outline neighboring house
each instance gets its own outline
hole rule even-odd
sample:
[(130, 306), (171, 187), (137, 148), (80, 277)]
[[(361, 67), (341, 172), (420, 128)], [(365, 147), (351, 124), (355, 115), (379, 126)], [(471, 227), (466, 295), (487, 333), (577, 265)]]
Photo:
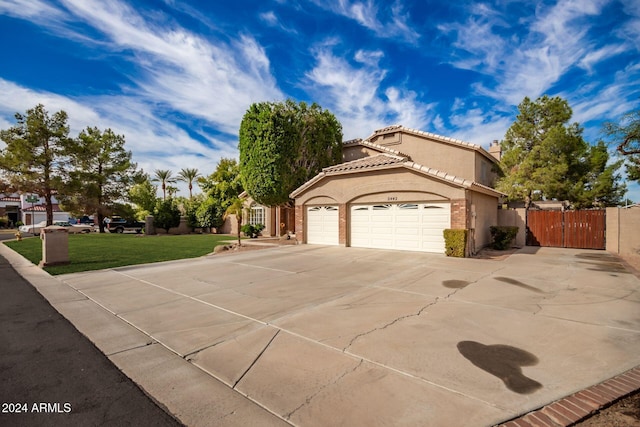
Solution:
[[(23, 224), (28, 225), (38, 223), (46, 220), (46, 208), (44, 198), (36, 195), (20, 193), (14, 193), (10, 194), (0, 194), (0, 216), (7, 216), (13, 225), (18, 221), (22, 221)], [(52, 199), (53, 205), (53, 221), (67, 221), (69, 218), (69, 213), (61, 210), (55, 197)], [(26, 200), (30, 196), (34, 196), (38, 199), (31, 202)]]
[(20, 196), (17, 194), (4, 194), (0, 193), (0, 217), (7, 217), (11, 226), (14, 226), (17, 222), (21, 220), (20, 209)]
[(325, 168), (316, 176), (291, 193), (291, 197), (295, 199), (296, 239), (304, 243), (445, 253), (443, 230), (449, 228), (470, 230), (468, 252), (475, 252), (490, 243), (489, 227), (498, 224), (498, 205), (503, 194), (492, 188), (496, 177), (496, 168), (500, 155), (500, 145), (494, 140), (488, 152), (478, 145), (396, 125), (377, 130), (367, 138), (348, 141), (343, 144), (343, 163)]

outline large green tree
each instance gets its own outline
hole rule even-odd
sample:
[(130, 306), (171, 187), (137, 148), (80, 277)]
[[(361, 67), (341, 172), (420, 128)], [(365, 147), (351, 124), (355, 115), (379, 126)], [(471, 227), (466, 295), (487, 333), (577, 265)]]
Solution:
[(201, 204), (197, 212), (197, 216), (201, 226), (206, 227), (218, 227), (222, 225), (224, 214), (226, 210), (240, 194), (244, 191), (241, 180), (239, 166), (235, 159), (226, 158), (222, 158), (219, 162), (214, 172), (207, 177), (203, 177), (198, 181), (200, 186), (206, 194), (207, 197), (205, 203)]
[(625, 156), (627, 173), (628, 179), (640, 182), (640, 109), (625, 114), (621, 119), (619, 123), (609, 122), (604, 124), (604, 132), (617, 146), (618, 152)]
[(315, 103), (310, 106), (303, 102), (299, 103), (288, 100), (280, 103), (266, 102), (252, 104), (243, 117), (239, 133), (240, 173), (243, 185), (248, 194), (259, 203), (266, 205), (284, 205), (290, 202), (289, 195), (293, 190), (320, 172), (323, 168), (340, 162), (342, 153), (342, 126), (331, 112), (323, 109)]
[(66, 209), (77, 214), (93, 214), (97, 216), (100, 233), (104, 232), (104, 218), (110, 214), (115, 204), (126, 199), (131, 182), (131, 177), (135, 174), (136, 164), (132, 162), (132, 152), (125, 149), (125, 136), (114, 133), (110, 128), (102, 131), (96, 127), (87, 127), (79, 136), (68, 144), (65, 150), (65, 154), (70, 166), (64, 175), (64, 182), (60, 196)]
[[(532, 102), (527, 96), (518, 107), (519, 113), (515, 121), (508, 130), (502, 143), (503, 154), (500, 164), (502, 175), (497, 184), (497, 189), (507, 194), (510, 200), (524, 200), (527, 208), (533, 200), (542, 199), (568, 200), (581, 207), (587, 207), (599, 204), (599, 200), (606, 203), (616, 198), (619, 191), (615, 171), (620, 164), (607, 165), (608, 157), (606, 147), (598, 146), (591, 147), (582, 137), (582, 129), (578, 123), (569, 123), (572, 115), (572, 111), (567, 101), (559, 97), (549, 97), (545, 95)], [(610, 179), (606, 179), (601, 175), (606, 171)]]
[(140, 171), (133, 176), (133, 183), (129, 189), (128, 196), (128, 200), (136, 205), (137, 209), (137, 213), (136, 216), (138, 220), (143, 220), (148, 215), (152, 213), (155, 208), (158, 199), (157, 194), (157, 187), (153, 185), (148, 174), (142, 171)]
[(67, 113), (61, 110), (51, 115), (47, 112), (42, 104), (38, 104), (35, 108), (27, 110), (26, 114), (15, 113), (17, 123), (8, 129), (0, 131), (0, 138), (6, 145), (0, 152), (0, 169), (4, 170), (5, 175), (13, 187), (25, 192), (35, 193), (43, 196), (45, 200), (47, 224), (51, 225), (53, 221), (53, 207), (52, 198), (60, 186), (60, 171), (65, 168), (64, 155), (65, 148), (69, 143), (69, 127), (67, 123)]
[(626, 191), (626, 187), (621, 181), (621, 177), (618, 172), (623, 163), (623, 159), (615, 162), (610, 162), (610, 156), (608, 150), (608, 146), (604, 141), (600, 141), (595, 145), (590, 147), (588, 155), (584, 164), (584, 173), (582, 178), (575, 187), (575, 191), (573, 199), (574, 205), (579, 208), (617, 206), (623, 199)]

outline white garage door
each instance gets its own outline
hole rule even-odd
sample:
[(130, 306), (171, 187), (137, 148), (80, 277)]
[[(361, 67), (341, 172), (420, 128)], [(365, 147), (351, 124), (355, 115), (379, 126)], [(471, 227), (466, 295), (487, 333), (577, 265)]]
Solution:
[(450, 227), (450, 203), (406, 203), (397, 204), (355, 205), (351, 207), (351, 247), (360, 247), (444, 253), (445, 249), (443, 230)]
[(307, 243), (312, 244), (339, 245), (339, 235), (338, 206), (314, 206), (307, 208)]

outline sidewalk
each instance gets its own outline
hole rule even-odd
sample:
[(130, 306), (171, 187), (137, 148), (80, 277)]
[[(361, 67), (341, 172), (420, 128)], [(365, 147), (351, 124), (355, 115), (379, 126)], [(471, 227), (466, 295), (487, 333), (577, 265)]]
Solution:
[(82, 335), (61, 315), (25, 280), (17, 274), (4, 257), (0, 256), (0, 325), (0, 403), (13, 405), (0, 411), (0, 425), (10, 426), (111, 425), (136, 425), (177, 426), (181, 425), (153, 402), (142, 390), (114, 366), (87, 338)]

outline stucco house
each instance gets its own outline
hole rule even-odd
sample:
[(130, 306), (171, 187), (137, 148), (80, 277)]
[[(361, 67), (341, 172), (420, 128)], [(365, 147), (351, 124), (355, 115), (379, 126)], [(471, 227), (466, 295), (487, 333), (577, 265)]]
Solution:
[[(261, 224), (265, 226), (260, 235), (267, 237), (273, 237), (285, 235), (294, 231), (295, 223), (293, 207), (279, 206), (267, 206), (259, 204), (244, 191), (238, 196), (244, 200), (245, 212), (242, 223), (256, 225)], [(226, 234), (237, 234), (237, 222), (233, 214), (223, 222), (223, 224), (216, 232)]]
[(323, 169), (320, 173), (291, 193), (291, 198), (295, 199), (295, 237), (302, 243), (445, 253), (443, 230), (449, 228), (470, 230), (468, 252), (476, 252), (490, 242), (489, 226), (498, 224), (498, 205), (503, 194), (492, 188), (496, 177), (496, 168), (500, 155), (500, 146), (495, 140), (487, 151), (478, 145), (447, 137), (395, 125), (374, 131), (368, 138), (345, 141), (343, 148), (343, 163)]
[[(7, 216), (13, 224), (20, 221), (26, 225), (34, 224), (46, 220), (46, 212), (45, 199), (34, 194), (24, 193), (12, 193), (0, 194), (0, 216)], [(53, 204), (53, 221), (67, 221), (69, 217), (69, 213), (62, 210), (54, 196), (52, 200)], [(26, 199), (30, 196), (34, 196), (33, 202), (30, 202)]]

